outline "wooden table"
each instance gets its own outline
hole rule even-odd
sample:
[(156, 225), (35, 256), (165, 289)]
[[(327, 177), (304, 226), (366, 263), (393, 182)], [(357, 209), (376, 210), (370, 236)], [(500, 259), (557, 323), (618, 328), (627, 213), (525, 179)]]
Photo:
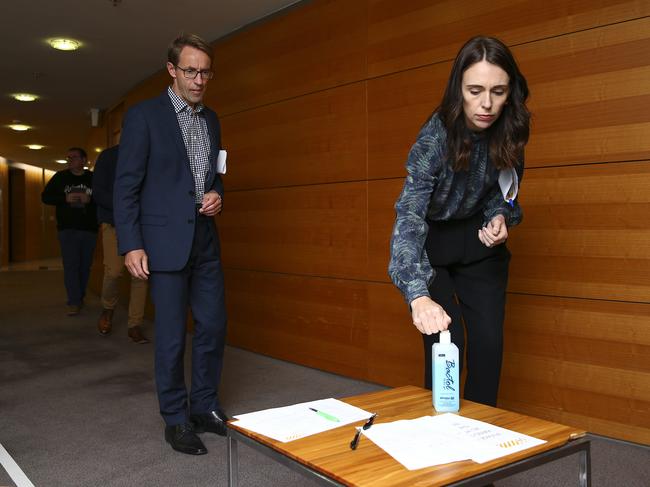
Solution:
[[(356, 427), (362, 425), (364, 421), (286, 443), (280, 442), (238, 427), (236, 423), (228, 423), (228, 472), (229, 486), (238, 487), (238, 442), (246, 444), (322, 485), (333, 486), (411, 487), (451, 485), (458, 486), (480, 486), (551, 461), (576, 453), (580, 455), (577, 483), (582, 487), (590, 487), (590, 443), (584, 431), (559, 424), (467, 401), (462, 401), (460, 415), (475, 419), (545, 440), (545, 444), (512, 454), (484, 464), (465, 461), (409, 471), (363, 435), (356, 451), (349, 448)], [(431, 392), (417, 387), (408, 386), (341, 399), (347, 403), (378, 414), (376, 424), (436, 414), (431, 404)]]

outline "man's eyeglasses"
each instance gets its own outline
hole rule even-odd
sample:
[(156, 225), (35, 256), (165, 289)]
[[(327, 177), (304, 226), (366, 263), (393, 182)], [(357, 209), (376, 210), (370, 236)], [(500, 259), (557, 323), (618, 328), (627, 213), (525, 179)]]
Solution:
[(213, 75), (214, 75), (213, 71), (207, 69), (203, 70), (198, 70), (194, 68), (182, 68), (179, 66), (175, 66), (175, 68), (182, 71), (185, 78), (188, 79), (195, 79), (199, 73), (203, 80), (207, 80), (212, 79)]
[(361, 428), (357, 429), (356, 433), (353, 439), (350, 444), (350, 448), (355, 451), (357, 447), (360, 440), (361, 435), (362, 431), (369, 429), (372, 426), (377, 415), (375, 412), (366, 422)]

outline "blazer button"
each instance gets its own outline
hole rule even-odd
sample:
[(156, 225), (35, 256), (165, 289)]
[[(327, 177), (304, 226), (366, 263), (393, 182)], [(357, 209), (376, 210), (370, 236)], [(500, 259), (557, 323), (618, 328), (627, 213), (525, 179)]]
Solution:
[(188, 224), (190, 224), (194, 223), (194, 219), (189, 219), (187, 220)]

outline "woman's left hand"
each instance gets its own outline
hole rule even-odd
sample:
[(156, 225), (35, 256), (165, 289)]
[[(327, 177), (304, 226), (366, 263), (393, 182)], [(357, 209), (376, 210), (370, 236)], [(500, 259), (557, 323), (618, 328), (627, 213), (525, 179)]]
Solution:
[(486, 247), (492, 247), (501, 244), (507, 240), (508, 234), (507, 226), (503, 215), (496, 215), (487, 225), (478, 231), (478, 238)]

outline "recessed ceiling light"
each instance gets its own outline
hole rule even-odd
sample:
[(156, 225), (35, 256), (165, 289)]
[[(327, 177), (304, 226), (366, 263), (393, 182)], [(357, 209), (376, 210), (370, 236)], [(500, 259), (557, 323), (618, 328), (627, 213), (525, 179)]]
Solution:
[(55, 38), (53, 39), (49, 39), (48, 42), (54, 49), (65, 51), (72, 51), (76, 50), (81, 46), (81, 42), (73, 39), (65, 38)]
[(40, 150), (44, 148), (44, 146), (39, 144), (28, 144), (30, 145), (26, 145), (26, 147), (32, 150)]
[(18, 101), (27, 102), (36, 101), (39, 97), (38, 95), (27, 93), (17, 93), (12, 95), (12, 97)]
[(17, 123), (15, 123), (8, 126), (10, 128), (13, 130), (18, 131), (26, 131), (32, 128), (31, 126), (23, 124)]
[(61, 164), (67, 164), (67, 160), (63, 159), (58, 159), (60, 160), (55, 160), (56, 163)]

